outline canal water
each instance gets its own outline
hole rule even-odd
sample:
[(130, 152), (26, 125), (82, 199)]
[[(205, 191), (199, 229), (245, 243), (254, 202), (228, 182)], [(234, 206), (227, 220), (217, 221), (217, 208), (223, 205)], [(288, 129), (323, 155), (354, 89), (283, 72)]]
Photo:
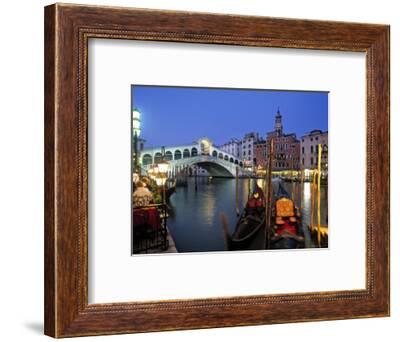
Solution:
[[(188, 187), (177, 187), (176, 192), (170, 197), (170, 209), (168, 221), (168, 226), (175, 241), (178, 252), (193, 252), (222, 251), (226, 250), (220, 214), (224, 213), (228, 220), (230, 234), (234, 232), (237, 219), (235, 197), (236, 193), (235, 186), (236, 179), (199, 177), (197, 181), (197, 191), (195, 191), (195, 180), (192, 176), (188, 178)], [(238, 179), (239, 195), (239, 207), (241, 212), (247, 201), (249, 192), (251, 192), (256, 182), (263, 188), (263, 180), (247, 179)], [(311, 196), (311, 183), (303, 183), (303, 206), (302, 215), (304, 229), (310, 222)], [(328, 213), (327, 187), (321, 187), (321, 225), (327, 227)], [(292, 184), (284, 181), (283, 186), (288, 193), (292, 195)], [(298, 183), (295, 192), (296, 205), (299, 205), (300, 192)], [(314, 225), (317, 221), (317, 217), (315, 212)]]

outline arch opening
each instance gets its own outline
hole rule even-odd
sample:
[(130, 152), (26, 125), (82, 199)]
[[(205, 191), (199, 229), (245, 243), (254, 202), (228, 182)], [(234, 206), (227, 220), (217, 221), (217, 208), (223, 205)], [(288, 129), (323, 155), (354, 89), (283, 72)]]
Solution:
[(149, 165), (153, 163), (153, 159), (151, 155), (149, 154), (144, 154), (142, 158), (142, 164), (145, 165)]
[(155, 152), (154, 159), (154, 163), (156, 164), (161, 162), (162, 160), (162, 156), (161, 152), (157, 152), (156, 154)]
[(210, 175), (216, 177), (220, 177), (233, 178), (234, 176), (228, 169), (221, 165), (213, 162), (200, 162), (195, 164), (206, 170)]
[(182, 154), (180, 150), (175, 150), (174, 155), (174, 160), (177, 160), (182, 159)]
[(172, 160), (173, 158), (172, 152), (171, 151), (167, 151), (165, 154), (165, 160), (168, 161)]

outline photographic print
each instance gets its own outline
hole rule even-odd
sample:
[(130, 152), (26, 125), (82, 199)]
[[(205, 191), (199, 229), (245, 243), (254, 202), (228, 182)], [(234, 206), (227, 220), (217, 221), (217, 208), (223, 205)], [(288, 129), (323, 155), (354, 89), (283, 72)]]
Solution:
[(328, 92), (162, 86), (131, 85), (131, 136), (132, 202), (131, 251), (132, 255), (140, 254), (295, 249), (328, 248)]

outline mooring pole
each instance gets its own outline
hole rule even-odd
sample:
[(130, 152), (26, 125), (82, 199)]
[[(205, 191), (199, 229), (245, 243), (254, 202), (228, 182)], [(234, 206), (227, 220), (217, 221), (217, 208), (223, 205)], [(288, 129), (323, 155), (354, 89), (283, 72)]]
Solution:
[(318, 237), (317, 235), (318, 246), (321, 247), (321, 235), (320, 216), (320, 208), (321, 196), (320, 191), (321, 171), (321, 162), (322, 150), (322, 146), (320, 143), (318, 146), (318, 174), (317, 199), (317, 219)]
[(268, 169), (268, 173), (266, 173), (266, 181), (268, 185), (268, 190), (266, 195), (265, 212), (266, 217), (265, 217), (266, 243), (267, 249), (271, 248), (270, 247), (271, 231), (270, 225), (271, 225), (272, 203), (272, 169), (273, 165), (274, 141), (275, 140), (271, 139), (269, 150)]
[(269, 147), (267, 143), (266, 145), (266, 154), (268, 157), (265, 164), (265, 168), (266, 170), (264, 180), (264, 193), (265, 219), (265, 223), (266, 239), (265, 246), (269, 245), (268, 244), (268, 235), (267, 237), (268, 231), (267, 220), (268, 210), (268, 206), (269, 200), (268, 202), (269, 192), (268, 180), (269, 178), (269, 170), (270, 170), (269, 166), (269, 162), (270, 146)]
[(240, 167), (236, 166), (236, 175), (235, 184), (236, 200), (236, 215), (239, 216), (239, 211), (240, 213), (239, 206), (239, 194), (238, 183), (239, 177), (238, 179), (239, 173), (239, 168)]
[(316, 174), (316, 170), (313, 170), (312, 182), (311, 187), (311, 213), (310, 220), (311, 232), (313, 232), (314, 228), (314, 219), (315, 213), (314, 215), (315, 201), (315, 190)]
[(252, 177), (248, 176), (248, 199), (250, 199), (251, 192), (250, 188), (251, 184), (251, 178)]
[(301, 176), (300, 191), (300, 200), (299, 207), (300, 213), (301, 213), (303, 202), (303, 194), (304, 178), (304, 174), (303, 170), (299, 171), (301, 172)]

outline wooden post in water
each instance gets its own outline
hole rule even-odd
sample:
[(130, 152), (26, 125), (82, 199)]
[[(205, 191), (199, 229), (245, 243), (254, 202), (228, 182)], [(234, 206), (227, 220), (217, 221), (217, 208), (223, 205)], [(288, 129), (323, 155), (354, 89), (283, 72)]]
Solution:
[(322, 145), (318, 143), (318, 175), (317, 198), (317, 219), (318, 237), (317, 235), (318, 246), (321, 247), (321, 235), (320, 216), (320, 209), (321, 195), (320, 190), (321, 170), (321, 163), (322, 149)]
[(315, 190), (316, 174), (316, 170), (313, 170), (312, 182), (311, 187), (311, 198), (310, 223), (311, 231), (313, 230), (314, 226), (314, 216), (315, 198)]
[(292, 170), (291, 173), (291, 179), (292, 195), (292, 200), (294, 203), (295, 189), (294, 183), (295, 185), (294, 178), (294, 170)]
[(303, 194), (304, 178), (304, 170), (300, 170), (301, 174), (300, 191), (299, 207), (300, 213), (301, 213), (303, 202)]
[(266, 154), (268, 157), (268, 159), (265, 164), (265, 169), (264, 186), (264, 191), (265, 209), (265, 214), (267, 214), (268, 197), (269, 187), (268, 183), (269, 175), (269, 159), (270, 147), (266, 142)]
[[(265, 215), (268, 215), (267, 214), (268, 198), (269, 184), (268, 186), (269, 172), (269, 159), (270, 147), (266, 142), (266, 156), (268, 156), (268, 160), (266, 160), (265, 167), (264, 186), (264, 192), (265, 210)], [(268, 216), (264, 216), (266, 217)]]
[(239, 177), (238, 179), (239, 172), (239, 168), (240, 167), (236, 166), (236, 177), (235, 182), (236, 198), (236, 214), (238, 217), (240, 212), (239, 207), (239, 194), (238, 183)]
[(274, 142), (273, 137), (270, 142), (269, 151), (268, 167), (268, 171), (266, 174), (266, 180), (265, 178), (267, 188), (267, 192), (265, 195), (265, 218), (266, 244), (266, 248), (269, 249), (270, 247), (270, 238), (271, 231), (270, 227), (271, 223), (272, 205), (272, 191), (273, 193), (272, 184), (272, 172), (273, 164)]
[(248, 199), (250, 199), (251, 193), (250, 186), (251, 188), (251, 178), (252, 177), (248, 176)]

